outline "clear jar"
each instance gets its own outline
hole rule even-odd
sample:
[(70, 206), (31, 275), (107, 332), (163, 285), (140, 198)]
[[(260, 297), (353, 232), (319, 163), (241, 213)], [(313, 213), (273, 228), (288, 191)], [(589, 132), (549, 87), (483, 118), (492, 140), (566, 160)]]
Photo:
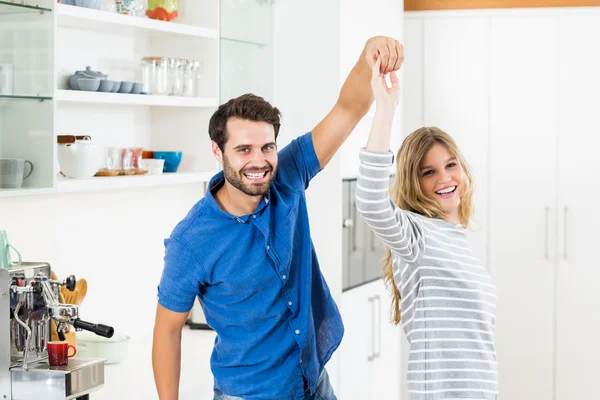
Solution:
[(169, 61), (170, 81), (171, 79), (170, 88), (171, 86), (170, 94), (176, 96), (182, 96), (184, 84), (183, 79), (182, 60), (171, 58)]
[(203, 61), (195, 61), (195, 96), (198, 97), (202, 97), (202, 91), (203, 87), (202, 82), (204, 70), (204, 66)]
[(170, 91), (169, 83), (170, 85), (169, 70), (169, 59), (160, 57), (145, 57), (143, 60), (143, 77), (144, 91), (149, 94), (158, 95), (168, 95)]
[(197, 67), (195, 65), (196, 61), (192, 60), (183, 60), (183, 80), (184, 84), (183, 89), (183, 96), (190, 97), (195, 96), (196, 76), (196, 71)]

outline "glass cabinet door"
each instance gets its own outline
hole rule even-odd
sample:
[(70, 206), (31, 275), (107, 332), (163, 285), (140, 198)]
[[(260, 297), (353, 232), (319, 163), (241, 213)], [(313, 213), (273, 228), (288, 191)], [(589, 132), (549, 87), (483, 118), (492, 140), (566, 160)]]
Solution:
[(44, 99), (52, 98), (54, 85), (53, 62), (54, 41), (53, 36), (53, 16), (50, 8), (45, 8), (9, 2), (0, 0), (0, 97), (4, 98), (17, 97), (38, 97)]
[(253, 93), (271, 101), (273, 96), (272, 16), (272, 5), (270, 0), (221, 0), (220, 7), (220, 99), (221, 103), (245, 93)]
[[(15, 172), (16, 162), (10, 160), (26, 160), (31, 163), (24, 166), (23, 176), (30, 175), (22, 182), (22, 188), (49, 188), (53, 186), (54, 145), (53, 116), (54, 72), (54, 25), (52, 8), (53, 2), (36, 1), (40, 6), (28, 5), (33, 2), (27, 1), (22, 2), (0, 1), (0, 197), (7, 192), (21, 189), (13, 184), (19, 171)], [(33, 165), (33, 172), (29, 175), (30, 165)]]

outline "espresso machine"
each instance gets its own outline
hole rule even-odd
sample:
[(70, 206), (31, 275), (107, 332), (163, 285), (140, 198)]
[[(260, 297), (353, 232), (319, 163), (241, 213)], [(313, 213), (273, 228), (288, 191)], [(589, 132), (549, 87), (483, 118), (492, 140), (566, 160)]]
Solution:
[(77, 305), (61, 304), (58, 299), (61, 285), (72, 291), (76, 284), (75, 276), (71, 276), (61, 281), (51, 279), (51, 269), (48, 263), (25, 263), (6, 269), (0, 269), (0, 399), (18, 400), (33, 399), (55, 400), (72, 399), (89, 399), (89, 394), (104, 385), (104, 359), (70, 358), (66, 366), (49, 366), (47, 344), (50, 340), (54, 322), (60, 340), (65, 340), (65, 331), (69, 325), (78, 330), (87, 330), (105, 337), (112, 337), (114, 330), (109, 326), (87, 322), (80, 319)]

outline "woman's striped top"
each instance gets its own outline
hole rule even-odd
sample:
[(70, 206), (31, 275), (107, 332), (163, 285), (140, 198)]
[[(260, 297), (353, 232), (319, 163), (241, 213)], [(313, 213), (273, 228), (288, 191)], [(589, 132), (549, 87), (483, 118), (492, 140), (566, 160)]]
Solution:
[(374, 232), (392, 252), (394, 280), (401, 293), (401, 324), (410, 344), (407, 382), (411, 400), (466, 399), (498, 399), (497, 369), (495, 345), (496, 289), (486, 269), (482, 266), (466, 239), (464, 227), (402, 210), (389, 197), (389, 171), (393, 161), (393, 153), (370, 152), (362, 149), (360, 153), (360, 166), (356, 192), (356, 205), (359, 213)]

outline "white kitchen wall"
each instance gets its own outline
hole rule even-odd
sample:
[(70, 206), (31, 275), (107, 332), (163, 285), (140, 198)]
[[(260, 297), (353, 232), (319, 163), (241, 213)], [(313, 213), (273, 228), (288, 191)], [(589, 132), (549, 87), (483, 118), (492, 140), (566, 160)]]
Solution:
[[(274, 103), (282, 111), (283, 117), (279, 147), (283, 146), (293, 138), (312, 129), (329, 111), (337, 99), (341, 87), (339, 77), (339, 54), (340, 38), (339, 34), (340, 6), (339, 0), (323, 2), (316, 0), (309, 0), (301, 2), (276, 2), (274, 8), (274, 60), (275, 68)], [(341, 250), (341, 182), (339, 178), (340, 164), (338, 155), (328, 165), (311, 183), (307, 195), (312, 237), (319, 258), (321, 269), (339, 307), (342, 287)], [(333, 387), (338, 388), (338, 357), (335, 353), (327, 367)], [(306, 21), (311, 21), (309, 29)]]
[[(156, 301), (156, 287), (162, 270), (163, 240), (194, 203), (203, 196), (203, 184), (120, 191), (35, 196), (0, 199), (0, 229), (8, 231), (9, 239), (21, 252), (24, 260), (49, 262), (60, 278), (72, 273), (88, 281), (89, 290), (80, 310), (81, 319), (110, 324), (117, 331), (131, 336), (129, 358), (123, 366), (106, 366), (107, 377), (106, 386), (94, 398), (101, 399), (116, 398), (114, 388), (123, 386), (136, 390), (147, 399), (155, 397), (151, 377), (150, 351)], [(208, 359), (198, 360), (194, 363), (208, 365)]]
[[(339, 48), (340, 54), (340, 73), (339, 77), (341, 85), (358, 59), (367, 40), (372, 37), (380, 35), (392, 37), (403, 42), (403, 10), (404, 2), (400, 0), (373, 0), (368, 2), (360, 0), (340, 0), (340, 44)], [(358, 153), (360, 148), (365, 146), (370, 132), (374, 107), (359, 124), (341, 149), (341, 176), (346, 177), (356, 177), (358, 170)], [(395, 152), (398, 148), (402, 139), (401, 133), (402, 108), (400, 104), (394, 122), (391, 143), (391, 149)], [(402, 68), (400, 72), (401, 85), (404, 85), (405, 74)]]

